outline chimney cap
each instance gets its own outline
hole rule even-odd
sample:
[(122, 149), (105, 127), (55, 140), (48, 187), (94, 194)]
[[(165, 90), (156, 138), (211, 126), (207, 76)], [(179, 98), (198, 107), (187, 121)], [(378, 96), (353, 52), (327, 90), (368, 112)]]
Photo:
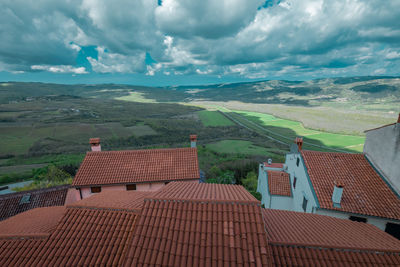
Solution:
[(342, 180), (335, 180), (334, 183), (335, 186), (339, 188), (343, 188), (345, 184), (344, 183)]
[(101, 144), (100, 143), (100, 138), (90, 138), (89, 143), (93, 145)]
[(193, 134), (194, 135), (190, 135), (190, 140), (192, 141), (196, 141), (197, 139), (197, 135)]
[(296, 137), (294, 141), (295, 144), (297, 144), (299, 152), (301, 150), (302, 150), (303, 141), (303, 137)]

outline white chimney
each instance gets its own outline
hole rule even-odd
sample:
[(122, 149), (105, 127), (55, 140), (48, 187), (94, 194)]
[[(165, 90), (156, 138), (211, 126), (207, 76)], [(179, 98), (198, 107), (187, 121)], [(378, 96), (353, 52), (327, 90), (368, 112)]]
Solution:
[(196, 148), (197, 136), (198, 135), (190, 135), (191, 148)]
[(339, 205), (340, 205), (341, 200), (343, 191), (344, 185), (343, 183), (339, 181), (335, 181), (334, 184), (334, 188), (332, 196), (332, 200), (334, 204)]
[(268, 160), (268, 165), (271, 165), (272, 163), (272, 159), (270, 157)]
[(90, 142), (91, 146), (91, 150), (94, 151), (101, 151), (100, 138), (90, 138), (89, 144)]

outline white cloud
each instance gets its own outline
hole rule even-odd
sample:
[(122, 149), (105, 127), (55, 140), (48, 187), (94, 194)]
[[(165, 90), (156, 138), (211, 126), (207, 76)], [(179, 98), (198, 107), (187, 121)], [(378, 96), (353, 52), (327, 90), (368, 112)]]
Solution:
[(70, 65), (32, 65), (31, 68), (33, 70), (38, 70), (47, 71), (55, 73), (67, 73), (82, 74), (86, 74), (88, 73), (84, 67), (74, 67)]
[(134, 55), (127, 56), (120, 54), (116, 53), (112, 53), (106, 52), (105, 47), (97, 47), (98, 56), (98, 60), (90, 57), (87, 58), (91, 65), (93, 70), (100, 73), (129, 73), (142, 72), (144, 68), (145, 53), (138, 53)]
[[(77, 0), (43, 1), (5, 0), (0, 3), (0, 71), (24, 71), (41, 70), (53, 72), (88, 72), (76, 66), (76, 57), (84, 52), (84, 46), (98, 47), (98, 57), (92, 56), (87, 58), (94, 72), (135, 73), (140, 72), (151, 76), (157, 72), (183, 74), (230, 74), (248, 77), (266, 77), (270, 75), (300, 75), (313, 72), (325, 75), (333, 74), (364, 75), (373, 74), (383, 66), (387, 73), (398, 73), (400, 62), (399, 46), (400, 40), (400, 1), (387, 1), (383, 4), (377, 0), (336, 0), (272, 1), (268, 8), (258, 8), (265, 2), (260, 0), (206, 0), (202, 1), (164, 0), (159, 7), (156, 0), (116, 0), (111, 3), (106, 0)], [(146, 66), (144, 61), (147, 52), (158, 63)]]

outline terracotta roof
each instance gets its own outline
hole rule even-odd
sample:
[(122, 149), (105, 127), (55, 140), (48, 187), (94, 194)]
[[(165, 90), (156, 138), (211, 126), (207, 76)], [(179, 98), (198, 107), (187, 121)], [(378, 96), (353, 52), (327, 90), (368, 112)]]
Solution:
[(22, 265), (33, 266), (68, 266), (121, 265), (125, 255), (125, 249), (124, 248), (132, 237), (133, 230), (137, 216), (134, 212), (102, 209), (76, 208), (69, 207), (65, 215), (56, 229), (32, 256), (24, 261)]
[(82, 200), (73, 203), (68, 207), (74, 207), (99, 208), (112, 209), (129, 210), (140, 211), (143, 205), (144, 198), (148, 198), (154, 194), (153, 192), (143, 191), (106, 191), (91, 196)]
[(272, 195), (291, 196), (291, 187), (289, 174), (285, 172), (281, 171), (267, 171), (268, 186), (270, 194)]
[(15, 236), (45, 236), (49, 234), (54, 230), (65, 211), (65, 206), (54, 206), (52, 207), (46, 207), (33, 209), (19, 214), (0, 222), (0, 238)]
[(400, 240), (380, 230), (376, 227), (370, 224), (351, 221), (322, 215), (299, 212), (268, 209), (263, 209), (263, 217), (268, 235), (269, 241), (275, 244), (279, 244), (333, 248), (362, 250), (385, 251), (395, 251), (400, 252)]
[(319, 215), (314, 214), (280, 210), (262, 209), (263, 217), (268, 237), (268, 242), (273, 258), (273, 262), (275, 266), (399, 266), (400, 262), (400, 241), (372, 225), (368, 224)]
[(30, 260), (33, 254), (37, 253), (41, 246), (45, 243), (46, 239), (42, 238), (27, 238), (23, 239), (0, 239), (0, 266), (24, 266), (26, 262)]
[(331, 267), (340, 266), (381, 266), (399, 266), (400, 262), (400, 258), (399, 253), (380, 253), (365, 251), (353, 251), (321, 248), (315, 247), (305, 247), (282, 245), (277, 245), (271, 244), (270, 248), (272, 252), (273, 266), (282, 266), (286, 267), (291, 266), (307, 266), (311, 267), (320, 266), (333, 266)]
[(266, 167), (275, 168), (283, 168), (283, 165), (285, 164), (281, 163), (274, 163), (268, 164), (268, 162), (264, 162), (264, 166)]
[(271, 263), (260, 208), (257, 202), (252, 202), (237, 204), (233, 202), (203, 201), (186, 201), (158, 199), (146, 200), (142, 212), (136, 227), (131, 247), (124, 265), (133, 266), (153, 265), (158, 266), (234, 266), (240, 265), (245, 266), (266, 266)]
[(196, 148), (177, 148), (173, 149), (158, 149), (138, 150), (114, 151), (88, 152), (79, 169), (73, 181), (73, 186), (103, 185), (114, 184), (149, 182), (196, 179), (200, 178)]
[(257, 199), (248, 192), (243, 186), (237, 185), (214, 184), (187, 182), (172, 182), (167, 185), (159, 190), (155, 192), (153, 198), (183, 199), (200, 200), (225, 200), (248, 201), (257, 201)]
[[(37, 190), (32, 190), (9, 194), (3, 195), (0, 196), (0, 221), (25, 211), (36, 208), (41, 207), (56, 206), (60, 206), (64, 205), (69, 185), (59, 186), (48, 188), (41, 189)], [(28, 203), (21, 203), (22, 197), (30, 195)]]
[[(400, 200), (376, 172), (367, 160), (363, 154), (354, 154), (310, 151), (302, 151), (301, 154), (303, 158), (313, 187), (319, 202), (320, 208), (374, 216), (395, 219), (400, 219)], [(334, 208), (333, 203), (331, 199), (334, 187), (334, 180), (339, 180), (344, 182), (343, 194), (341, 199), (340, 208)]]

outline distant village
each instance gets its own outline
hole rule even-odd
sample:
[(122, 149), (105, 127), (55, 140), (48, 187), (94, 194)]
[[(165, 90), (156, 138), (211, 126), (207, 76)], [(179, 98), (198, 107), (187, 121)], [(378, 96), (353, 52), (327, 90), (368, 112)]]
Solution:
[(397, 122), (365, 131), (366, 137), (363, 154), (303, 150), (303, 137), (296, 137), (284, 162), (274, 162), (266, 157), (264, 162), (259, 165), (257, 190), (262, 197), (260, 202), (241, 185), (209, 184), (200, 173), (197, 150), (197, 134), (190, 135), (190, 147), (159, 149), (109, 151), (102, 150), (100, 137), (89, 139), (90, 147), (71, 185), (67, 185), (15, 193), (0, 196), (0, 266), (400, 266), (400, 113)]

